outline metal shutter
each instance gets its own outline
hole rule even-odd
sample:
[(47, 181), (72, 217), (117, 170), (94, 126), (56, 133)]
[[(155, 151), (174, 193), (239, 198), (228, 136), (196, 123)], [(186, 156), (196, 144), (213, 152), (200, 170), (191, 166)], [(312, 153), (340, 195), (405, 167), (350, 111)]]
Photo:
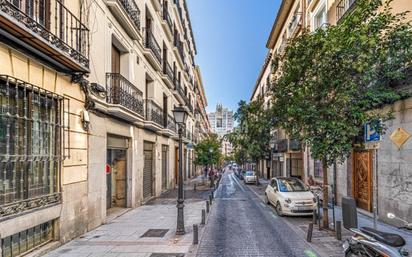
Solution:
[(145, 199), (149, 197), (153, 196), (153, 144), (151, 143), (144, 143), (144, 159), (143, 180), (143, 198)]
[(162, 146), (162, 189), (167, 189), (168, 171), (167, 173), (168, 165), (168, 147), (166, 146)]

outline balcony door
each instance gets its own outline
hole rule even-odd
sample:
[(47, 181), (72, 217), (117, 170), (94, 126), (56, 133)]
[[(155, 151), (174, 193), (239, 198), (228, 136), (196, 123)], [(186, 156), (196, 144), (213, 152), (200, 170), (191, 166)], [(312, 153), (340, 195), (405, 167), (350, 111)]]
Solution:
[(163, 111), (164, 127), (167, 128), (168, 122), (168, 98), (164, 93), (163, 96)]
[(11, 0), (10, 2), (20, 10), (37, 22), (44, 26), (47, 29), (51, 28), (50, 27), (50, 0)]
[(111, 71), (112, 73), (116, 73), (120, 74), (120, 54), (121, 56), (120, 50), (113, 45), (112, 46), (112, 64)]

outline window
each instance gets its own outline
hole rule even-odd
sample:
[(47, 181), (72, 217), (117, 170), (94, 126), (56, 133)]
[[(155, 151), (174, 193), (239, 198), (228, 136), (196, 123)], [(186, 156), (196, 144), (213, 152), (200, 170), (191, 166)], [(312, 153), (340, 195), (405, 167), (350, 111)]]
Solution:
[[(0, 76), (0, 202), (0, 206), (27, 201), (31, 199), (45, 196), (46, 203), (60, 201), (59, 188), (58, 184), (60, 165), (64, 154), (60, 146), (65, 144), (63, 135), (65, 120), (62, 119), (67, 100), (55, 94), (8, 76)], [(37, 208), (35, 203), (32, 207), (23, 204), (24, 208), (15, 212), (31, 208)], [(1, 214), (0, 217), (13, 214)]]
[(48, 242), (53, 240), (53, 221), (50, 221), (20, 232), (13, 235), (5, 238), (1, 240), (2, 257), (6, 257), (19, 256), (35, 248)]
[(326, 7), (324, 4), (319, 10), (315, 12), (313, 20), (313, 26), (314, 30), (315, 30), (323, 26), (327, 23), (326, 8)]
[(319, 160), (314, 160), (314, 177), (321, 178), (323, 178), (323, 169), (322, 162)]

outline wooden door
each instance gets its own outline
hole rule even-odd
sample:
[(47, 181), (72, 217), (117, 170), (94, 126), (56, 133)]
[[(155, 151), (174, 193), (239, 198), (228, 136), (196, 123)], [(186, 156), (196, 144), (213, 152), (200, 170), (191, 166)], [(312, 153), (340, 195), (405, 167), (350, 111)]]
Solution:
[(353, 154), (353, 195), (356, 201), (358, 207), (368, 211), (372, 211), (372, 153), (369, 151), (355, 151)]
[(144, 145), (144, 159), (143, 180), (143, 195), (144, 199), (146, 199), (153, 196), (154, 194), (154, 185), (153, 164), (153, 143), (145, 142)]
[(119, 50), (114, 46), (112, 46), (112, 68), (111, 72), (114, 73), (120, 73), (120, 55), (121, 55)]
[(126, 151), (124, 150), (118, 150), (119, 153), (120, 151), (120, 156), (114, 161), (113, 166), (113, 171), (115, 175), (115, 186), (116, 190), (115, 195), (115, 206), (118, 207), (126, 207), (126, 178), (127, 174), (126, 173), (127, 169), (126, 164)]

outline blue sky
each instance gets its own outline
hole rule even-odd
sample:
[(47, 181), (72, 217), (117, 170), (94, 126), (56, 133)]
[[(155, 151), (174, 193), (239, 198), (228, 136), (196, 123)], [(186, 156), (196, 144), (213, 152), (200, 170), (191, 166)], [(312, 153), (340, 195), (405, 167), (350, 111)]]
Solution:
[(217, 103), (221, 103), (235, 111), (240, 100), (249, 100), (258, 75), (267, 53), (265, 46), (281, 0), (187, 0), (198, 52), (196, 63), (200, 66), (209, 106), (207, 112), (214, 110)]

